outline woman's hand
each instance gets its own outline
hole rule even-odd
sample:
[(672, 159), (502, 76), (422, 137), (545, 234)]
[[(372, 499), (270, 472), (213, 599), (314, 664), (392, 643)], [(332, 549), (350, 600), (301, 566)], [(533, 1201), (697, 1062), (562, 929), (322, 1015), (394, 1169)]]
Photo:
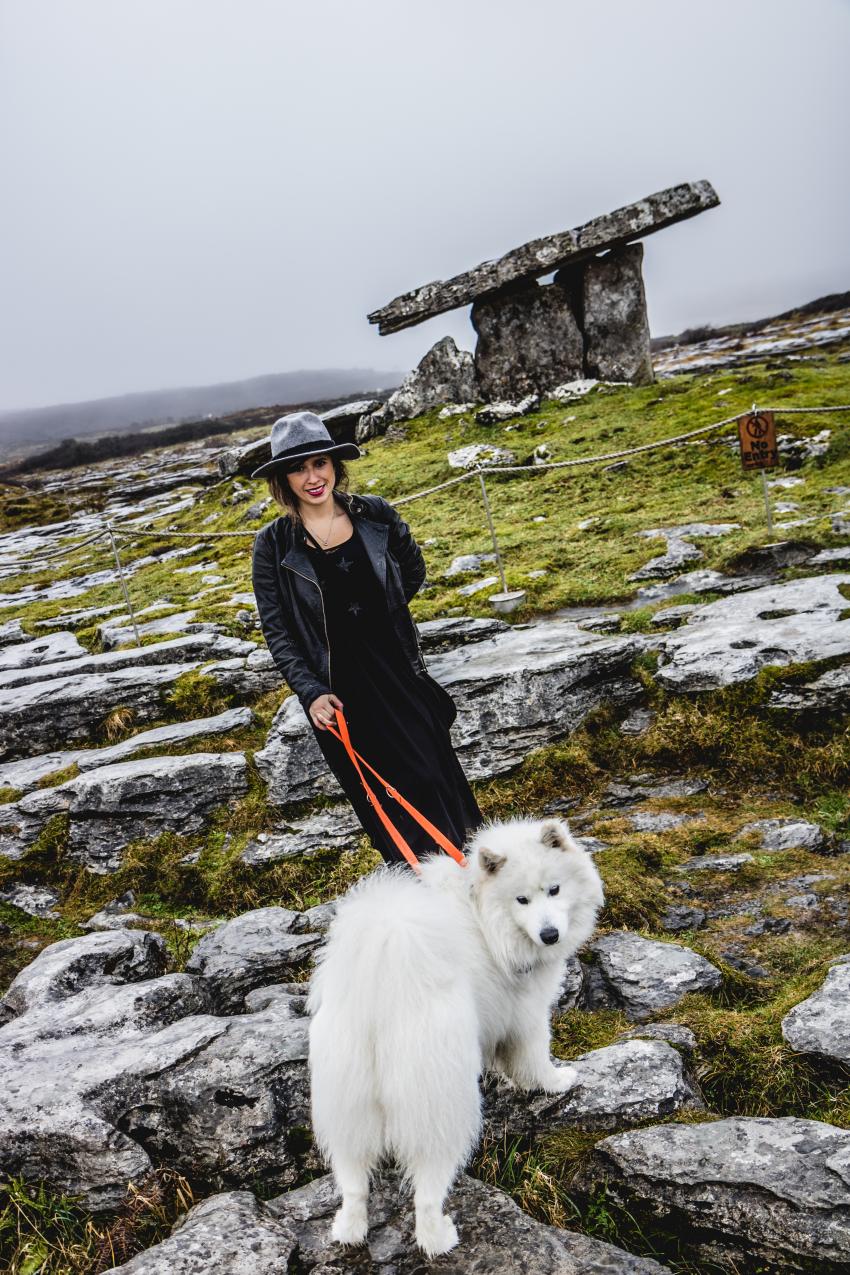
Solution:
[(335, 723), (335, 708), (342, 710), (343, 705), (340, 699), (332, 693), (320, 695), (310, 706), (309, 711), (310, 718), (317, 729), (322, 730)]

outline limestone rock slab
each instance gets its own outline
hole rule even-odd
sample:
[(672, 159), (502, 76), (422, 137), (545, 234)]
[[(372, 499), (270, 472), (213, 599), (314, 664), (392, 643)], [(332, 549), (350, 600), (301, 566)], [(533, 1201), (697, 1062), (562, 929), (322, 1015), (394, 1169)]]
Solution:
[(325, 848), (353, 850), (363, 833), (362, 826), (348, 803), (321, 810), (300, 820), (291, 820), (285, 830), (260, 835), (246, 844), (241, 856), (241, 861), (253, 867), (299, 855), (309, 856)]
[(809, 683), (780, 689), (773, 692), (768, 701), (770, 707), (796, 712), (845, 710), (850, 708), (850, 663), (828, 671)]
[[(264, 1275), (271, 1271), (300, 1270), (304, 1275), (335, 1275), (362, 1270), (373, 1275), (419, 1275), (426, 1267), (414, 1241), (411, 1200), (396, 1179), (385, 1174), (376, 1178), (370, 1197), (370, 1228), (365, 1247), (344, 1249), (330, 1240), (331, 1222), (339, 1202), (330, 1176), (262, 1203), (246, 1191), (216, 1195), (194, 1207), (176, 1226), (170, 1237), (115, 1270), (123, 1275)], [(457, 1221), (460, 1243), (456, 1249), (438, 1260), (439, 1270), (447, 1275), (599, 1275), (662, 1275), (666, 1269), (652, 1260), (637, 1258), (604, 1242), (542, 1224), (527, 1216), (500, 1190), (463, 1175), (457, 1183), (447, 1205)]]
[(200, 736), (226, 734), (251, 726), (256, 719), (250, 707), (241, 706), (208, 717), (173, 723), (139, 732), (116, 744), (94, 749), (79, 749), (50, 753), (0, 764), (0, 787), (8, 785), (22, 792), (30, 791), (47, 775), (75, 764), (83, 771), (131, 758), (135, 753), (151, 746), (180, 743)]
[(850, 1132), (811, 1119), (735, 1117), (701, 1124), (669, 1124), (621, 1133), (598, 1142), (584, 1175), (584, 1185), (606, 1181), (608, 1194), (635, 1214), (646, 1212), (687, 1234), (694, 1257), (739, 1263), (739, 1269), (757, 1269), (762, 1262), (772, 1271), (817, 1271), (823, 1275), (838, 1275), (850, 1266)]
[(118, 705), (132, 708), (135, 721), (140, 723), (161, 717), (163, 710), (163, 696), (182, 675), (201, 666), (201, 661), (150, 666), (137, 666), (115, 669), (103, 673), (73, 674), (3, 690), (3, 713), (0, 717), (0, 751), (8, 760), (28, 756), (36, 749), (43, 751), (91, 738), (92, 731)]
[(561, 1128), (575, 1128), (590, 1131), (619, 1129), (686, 1110), (704, 1109), (703, 1098), (680, 1053), (665, 1041), (635, 1038), (591, 1051), (568, 1063), (561, 1063), (574, 1077), (574, 1083), (566, 1093), (555, 1095), (538, 1092), (520, 1095), (504, 1082), (491, 1081), (485, 1091), (485, 1131), (491, 1136), (544, 1135)]
[(177, 973), (126, 986), (89, 988), (62, 1001), (33, 1009), (0, 1029), (0, 1172), (48, 1182), (55, 1189), (75, 1194), (94, 1212), (117, 1207), (125, 1198), (127, 1182), (140, 1182), (157, 1162), (221, 1188), (257, 1182), (286, 1187), (305, 1156), (303, 1131), (309, 1120), (306, 1023), (302, 999), (278, 997), (265, 1011), (222, 1018), (210, 1013), (210, 987), (204, 979)]
[(295, 1235), (284, 1219), (276, 1216), (249, 1191), (235, 1191), (214, 1195), (193, 1207), (175, 1226), (169, 1237), (114, 1269), (124, 1275), (266, 1275), (270, 1272), (287, 1272), (297, 1248)]
[[(445, 1275), (587, 1275), (662, 1275), (666, 1269), (650, 1259), (638, 1258), (604, 1242), (537, 1222), (526, 1214), (503, 1192), (465, 1175), (460, 1178), (446, 1204), (455, 1219), (459, 1235), (459, 1246), (438, 1260), (439, 1271)], [(392, 1179), (379, 1179), (370, 1197), (370, 1229), (364, 1254), (370, 1275), (419, 1275), (425, 1267), (414, 1242), (411, 1198)], [(330, 1177), (326, 1177), (270, 1202), (268, 1208), (294, 1228), (305, 1271), (324, 1275), (340, 1269), (341, 1250), (327, 1242), (331, 1218), (338, 1204)]]
[(782, 1034), (790, 1046), (799, 1052), (818, 1055), (850, 1064), (850, 965), (844, 957), (844, 963), (833, 965), (819, 989), (789, 1012), (782, 1021)]
[(82, 647), (73, 633), (66, 631), (59, 631), (45, 636), (0, 647), (0, 670), (4, 671), (30, 668), (88, 655), (86, 648)]
[(847, 610), (847, 600), (839, 591), (839, 585), (850, 585), (850, 574), (834, 574), (794, 580), (722, 598), (699, 609), (678, 630), (656, 638), (662, 662), (654, 677), (665, 690), (682, 693), (715, 689), (753, 678), (765, 665), (780, 665), (850, 655), (850, 621), (839, 618)]
[(21, 1015), (37, 1007), (63, 1000), (87, 988), (136, 982), (151, 978), (164, 972), (167, 960), (165, 944), (160, 936), (146, 931), (124, 930), (119, 933), (93, 934), (59, 941), (44, 948), (34, 960), (17, 975), (0, 1003), (6, 1014)]
[[(430, 653), (449, 650), (460, 645), (490, 637), (504, 631), (509, 627), (505, 621), (494, 618), (477, 618), (465, 616), (457, 616), (422, 622), (417, 626), (422, 649)], [(480, 555), (483, 560), (489, 559), (489, 555)]]
[(266, 984), (284, 982), (309, 961), (320, 940), (319, 934), (304, 931), (302, 914), (280, 907), (268, 907), (244, 913), (220, 926), (202, 938), (187, 961), (186, 971), (204, 979), (210, 986), (215, 1004), (224, 1012), (234, 1012), (240, 1008), (248, 991)]
[[(53, 661), (0, 669), (0, 689), (32, 683), (42, 683), (55, 678), (61, 679), (71, 675), (81, 676), (131, 667), (142, 667), (202, 659), (212, 660), (247, 656), (257, 649), (257, 643), (213, 633), (199, 632), (142, 647), (107, 651), (92, 655), (85, 651), (72, 659), (68, 656)], [(39, 643), (50, 639), (37, 639)]]
[(67, 814), (69, 821), (69, 855), (96, 873), (114, 872), (121, 864), (122, 851), (131, 841), (155, 837), (169, 829), (185, 835), (200, 831), (212, 809), (245, 795), (248, 787), (246, 758), (241, 752), (227, 753), (197, 753), (180, 756), (165, 756), (119, 762), (93, 769), (56, 787), (32, 792), (14, 803), (0, 807), (0, 855), (13, 859), (21, 858), (51, 816)]
[(599, 938), (588, 947), (594, 963), (585, 972), (585, 1000), (589, 1008), (618, 1007), (633, 1021), (644, 1021), (677, 1004), (688, 993), (717, 989), (721, 982), (720, 972), (706, 959), (682, 945), (651, 940), (630, 932), (615, 932)]
[(396, 331), (471, 302), (479, 297), (518, 280), (541, 277), (563, 266), (576, 264), (607, 248), (615, 248), (718, 205), (719, 199), (709, 182), (700, 181), (672, 187), (590, 221), (575, 229), (531, 241), (497, 259), (484, 262), (472, 270), (445, 281), (435, 281), (400, 296), (368, 316), (369, 322), (378, 324), (381, 334)]
[(785, 818), (763, 819), (745, 825), (738, 832), (736, 840), (751, 834), (757, 834), (760, 842), (760, 849), (764, 851), (775, 852), (798, 848), (805, 849), (815, 853), (822, 852), (827, 849), (828, 841), (823, 829), (819, 825), (806, 820), (789, 817)]
[[(451, 737), (467, 775), (474, 779), (501, 774), (523, 761), (530, 752), (572, 732), (599, 703), (629, 703), (641, 695), (639, 685), (628, 672), (632, 659), (642, 649), (643, 639), (635, 635), (602, 636), (586, 632), (567, 621), (551, 620), (536, 625), (509, 627), (492, 637), (429, 657), (429, 673), (449, 692), (459, 709)], [(328, 770), (300, 704), (291, 696), (276, 713), (265, 747), (254, 756), (273, 803), (280, 805), (339, 790)]]

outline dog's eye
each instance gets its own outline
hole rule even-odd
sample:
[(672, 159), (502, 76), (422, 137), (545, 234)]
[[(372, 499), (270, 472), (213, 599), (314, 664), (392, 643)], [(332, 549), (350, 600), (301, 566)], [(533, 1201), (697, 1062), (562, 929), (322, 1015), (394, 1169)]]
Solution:
[(524, 896), (517, 896), (516, 900), (519, 904), (523, 905), (527, 905), (529, 903), (529, 899)]
[(558, 895), (560, 887), (558, 883), (549, 888), (548, 892), (549, 896), (554, 896)]

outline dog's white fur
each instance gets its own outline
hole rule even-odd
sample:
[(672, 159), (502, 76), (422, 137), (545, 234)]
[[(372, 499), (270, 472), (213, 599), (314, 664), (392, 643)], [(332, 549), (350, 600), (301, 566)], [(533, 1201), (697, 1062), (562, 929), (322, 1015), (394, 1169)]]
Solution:
[(320, 1149), (330, 1164), (343, 1200), (333, 1223), (333, 1239), (358, 1244), (366, 1237), (369, 1174), (383, 1156), (395, 1157), (414, 1187), (417, 1243), (429, 1256), (445, 1252), (457, 1243), (456, 1227), (442, 1209), (451, 1184), (477, 1143), (481, 1120), (478, 1078), (485, 1069), (502, 1073), (521, 1088), (563, 1092), (573, 1085), (574, 1068), (554, 1065), (550, 1055), (550, 1010), (558, 994), (564, 963), (591, 935), (603, 897), (599, 875), (590, 856), (574, 843), (564, 822), (517, 819), (481, 828), (469, 848), (467, 869), (442, 856), (427, 859), (419, 880), (406, 868), (382, 870), (356, 885), (340, 903), (310, 987), (310, 1063), (313, 1128)]

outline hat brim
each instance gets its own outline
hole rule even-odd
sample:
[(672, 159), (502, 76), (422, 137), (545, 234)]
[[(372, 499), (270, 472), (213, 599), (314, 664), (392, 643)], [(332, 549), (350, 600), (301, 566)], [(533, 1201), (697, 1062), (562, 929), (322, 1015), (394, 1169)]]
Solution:
[(354, 443), (346, 442), (281, 456), (273, 458), (256, 469), (250, 476), (253, 479), (277, 469), (283, 468), (312, 456), (338, 454), (341, 459), (356, 459), (361, 458), (363, 454), (360, 448)]

